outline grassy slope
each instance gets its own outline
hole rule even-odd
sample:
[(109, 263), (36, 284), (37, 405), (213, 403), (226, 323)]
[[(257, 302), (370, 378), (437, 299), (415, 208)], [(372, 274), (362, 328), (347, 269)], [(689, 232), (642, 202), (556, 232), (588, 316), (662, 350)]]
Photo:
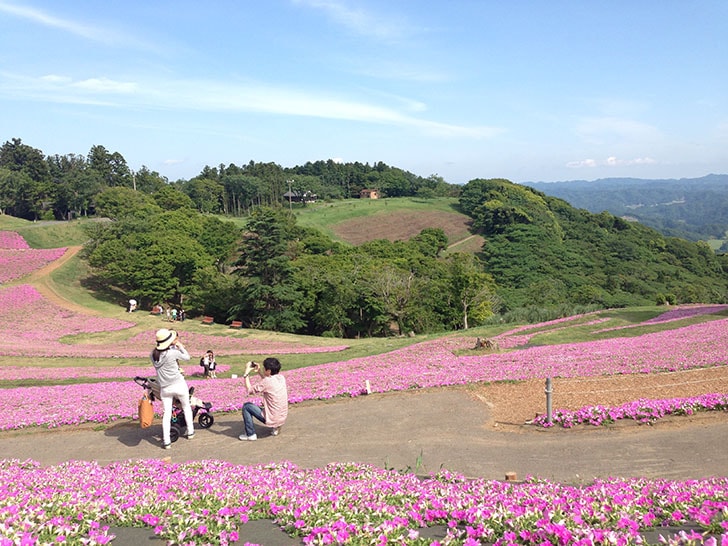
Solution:
[[(195, 320), (174, 324), (178, 330), (225, 336), (232, 335), (267, 340), (296, 341), (310, 345), (347, 345), (351, 348), (341, 353), (324, 353), (300, 355), (284, 355), (287, 367), (296, 368), (328, 362), (345, 360), (390, 351), (416, 342), (439, 337), (435, 335), (404, 338), (338, 340), (251, 330), (232, 331), (225, 325), (204, 326)], [(88, 273), (85, 263), (76, 256), (50, 275), (59, 295), (98, 314), (111, 317), (129, 319), (120, 306), (99, 299), (84, 287), (83, 279)], [(608, 324), (603, 323), (592, 328), (576, 326), (561, 328), (556, 332), (547, 332), (532, 339), (533, 344), (556, 344), (595, 339), (592, 329), (636, 324), (664, 312), (665, 307), (643, 307), (604, 311), (599, 315), (611, 318)], [(83, 232), (77, 223), (33, 223), (0, 215), (0, 230), (19, 231), (33, 247), (55, 247), (79, 244)], [(385, 205), (381, 202), (371, 206), (352, 207), (349, 201), (326, 210), (326, 218), (312, 207), (298, 215), (311, 225), (327, 226), (333, 219), (342, 221), (354, 215), (360, 217), (373, 216), (383, 208), (393, 206)], [(139, 324), (130, 331), (80, 336), (78, 341), (101, 342), (105, 339), (125, 339), (140, 331), (158, 328), (168, 324), (155, 317), (139, 312), (132, 317)], [(90, 364), (81, 362), (77, 359), (41, 359), (37, 362), (29, 362), (22, 358), (0, 357), (0, 364), (19, 365), (73, 366)], [(673, 328), (709, 319), (699, 317), (694, 319), (631, 329), (627, 335), (638, 335), (645, 332)], [(466, 334), (470, 337), (492, 337), (517, 325), (510, 324), (470, 329)], [(259, 355), (238, 355), (226, 358), (225, 364), (233, 365), (232, 371), (240, 373), (246, 361)], [(446, 202), (416, 202), (412, 200), (401, 204), (405, 208), (418, 209), (424, 205), (433, 204), (441, 211), (449, 213)], [(92, 364), (101, 366), (140, 365), (142, 361), (111, 359), (107, 361), (94, 360)], [(610, 334), (600, 334), (599, 337), (624, 336), (625, 332)]]
[(16, 231), (22, 236), (32, 248), (56, 248), (68, 246), (82, 245), (88, 238), (84, 231), (83, 226), (94, 220), (84, 219), (76, 220), (69, 222), (33, 222), (6, 215), (0, 215), (0, 231)]
[(382, 224), (387, 224), (390, 240), (407, 239), (410, 231), (407, 221), (397, 222), (398, 218), (410, 219), (417, 215), (427, 215), (428, 227), (444, 227), (451, 244), (465, 239), (470, 236), (466, 224), (469, 218), (455, 209), (458, 200), (451, 198), (425, 199), (405, 198), (391, 199), (370, 200), (352, 199), (328, 203), (321, 203), (301, 208), (295, 211), (299, 225), (316, 228), (336, 240), (347, 242), (357, 242), (346, 236), (345, 226), (349, 223), (356, 222), (358, 228), (364, 228), (360, 232), (373, 234), (371, 238), (376, 238)]

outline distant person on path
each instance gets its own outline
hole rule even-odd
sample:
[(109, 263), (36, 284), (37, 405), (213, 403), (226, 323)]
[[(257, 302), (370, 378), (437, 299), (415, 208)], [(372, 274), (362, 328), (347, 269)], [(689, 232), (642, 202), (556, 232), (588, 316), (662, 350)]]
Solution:
[[(288, 415), (288, 393), (285, 377), (279, 373), (281, 369), (281, 365), (278, 359), (270, 357), (264, 360), (262, 365), (251, 361), (247, 363), (244, 375), (246, 388), (249, 395), (260, 394), (263, 399), (263, 407), (259, 406), (251, 402), (244, 403), (242, 411), (245, 431), (239, 436), (239, 440), (256, 441), (257, 437), (253, 421), (253, 417), (272, 429), (271, 435), (277, 436)], [(249, 377), (251, 373), (256, 373), (261, 377), (261, 381), (252, 386)]]
[(171, 315), (172, 321), (177, 321), (177, 314), (178, 312), (176, 308), (173, 308), (171, 311)]
[(129, 302), (129, 306), (128, 311), (131, 313), (135, 311), (137, 307), (137, 301), (134, 299), (130, 299)]
[(164, 328), (156, 331), (156, 346), (150, 357), (156, 371), (158, 383), (160, 387), (160, 397), (162, 401), (164, 410), (162, 424), (163, 449), (170, 449), (171, 445), (170, 435), (173, 404), (174, 400), (178, 400), (183, 411), (187, 428), (186, 437), (191, 440), (194, 436), (194, 427), (192, 411), (189, 396), (189, 389), (180, 369), (179, 360), (190, 361), (190, 355), (180, 341), (176, 331)]
[(200, 360), (200, 364), (203, 368), (203, 376), (215, 379), (216, 377), (216, 363), (214, 354), (212, 350), (208, 350), (204, 356)]

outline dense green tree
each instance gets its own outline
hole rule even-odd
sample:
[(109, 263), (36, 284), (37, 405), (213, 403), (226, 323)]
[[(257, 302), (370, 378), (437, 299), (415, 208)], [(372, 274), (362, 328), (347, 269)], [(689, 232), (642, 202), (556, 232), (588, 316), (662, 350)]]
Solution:
[(127, 216), (146, 216), (155, 214), (161, 212), (161, 208), (159, 207), (151, 196), (123, 187), (111, 187), (104, 190), (96, 196), (95, 202), (97, 214), (113, 219), (118, 219)]
[(225, 213), (237, 216), (241, 216), (248, 213), (254, 206), (263, 204), (261, 197), (264, 193), (264, 182), (256, 176), (248, 175), (232, 171), (231, 174), (225, 174), (222, 178), (225, 198), (223, 204)]
[(164, 187), (168, 187), (168, 180), (155, 171), (150, 171), (146, 166), (142, 166), (136, 173), (132, 173), (133, 185), (133, 189), (150, 194), (159, 191)]
[[(199, 283), (214, 276), (216, 257), (210, 254), (202, 241), (208, 242), (206, 219), (192, 212), (171, 211), (154, 213), (150, 210), (148, 215), (123, 214), (116, 221), (105, 224), (95, 224), (91, 229), (91, 239), (85, 248), (85, 253), (96, 277), (115, 287), (128, 296), (137, 298), (141, 304), (149, 306), (161, 302), (187, 306), (186, 298), (198, 303), (202, 300)], [(138, 192), (124, 188), (111, 188), (116, 191), (126, 190), (135, 196)]]
[(288, 225), (288, 216), (284, 211), (261, 207), (252, 213), (245, 232), (242, 237), (237, 272), (243, 279), (243, 285), (237, 302), (230, 307), (229, 315), (254, 327), (291, 332), (299, 331), (305, 327), (302, 313), (304, 303), (303, 294), (293, 282), (293, 269), (289, 258), (286, 254)]
[(104, 146), (98, 145), (93, 145), (88, 155), (89, 168), (93, 169), (100, 177), (104, 185), (110, 187), (122, 187), (133, 188), (134, 182), (131, 171), (128, 166), (123, 156), (118, 152), (109, 152)]
[(362, 290), (361, 279), (362, 263), (347, 253), (330, 255), (305, 255), (295, 261), (294, 280), (305, 295), (305, 299), (308, 303), (308, 324), (307, 333), (314, 335), (322, 335), (340, 337), (354, 337), (370, 330), (369, 326), (364, 324), (362, 306)]
[(102, 185), (99, 175), (88, 168), (86, 160), (83, 156), (71, 154), (63, 156), (56, 155), (47, 158), (47, 162), (51, 179), (52, 187), (53, 210), (56, 219), (70, 219), (75, 215), (81, 215), (86, 216), (92, 209), (95, 197), (101, 189)]
[(198, 211), (205, 213), (219, 213), (223, 211), (224, 186), (217, 181), (204, 178), (195, 178), (185, 185), (184, 190), (191, 199)]
[(452, 301), (458, 304), (460, 312), (460, 327), (467, 330), (471, 325), (480, 323), (495, 313), (498, 309), (498, 299), (495, 292), (495, 283), (492, 277), (484, 272), (481, 264), (474, 254), (454, 253), (447, 256), (447, 263), (449, 268), (450, 288), (452, 295)]
[[(461, 207), (477, 216), (481, 220), (490, 216), (499, 229), (490, 229), (483, 250), (485, 269), (498, 281), (498, 293), (509, 308), (539, 304), (556, 305), (558, 301), (612, 307), (649, 304), (655, 301), (658, 294), (675, 294), (679, 301), (726, 301), (726, 274), (722, 263), (707, 245), (665, 238), (652, 229), (605, 212), (595, 214), (575, 209), (560, 199), (545, 196), (535, 191), (530, 193), (504, 180), (490, 181), (477, 180), (463, 188)], [(498, 210), (523, 211), (523, 218), (498, 218)], [(547, 284), (558, 287), (557, 291), (544, 289)]]
[(0, 212), (27, 219), (35, 219), (40, 209), (39, 200), (41, 194), (38, 183), (32, 180), (28, 174), (19, 170), (11, 170), (0, 166)]
[(447, 247), (448, 243), (448, 239), (443, 229), (439, 228), (425, 228), (416, 236), (411, 239), (411, 243), (417, 246), (420, 252), (427, 256), (433, 257), (438, 257)]
[(7, 169), (24, 173), (33, 181), (37, 183), (47, 183), (49, 179), (50, 175), (43, 153), (37, 149), (22, 143), (22, 139), (14, 138), (10, 141), (6, 141), (0, 148), (0, 166)]
[(229, 261), (241, 239), (241, 232), (233, 223), (222, 220), (213, 216), (205, 216), (201, 218), (202, 229), (197, 239), (200, 244), (204, 247), (206, 251), (214, 260), (214, 264), (218, 271), (224, 272), (225, 268), (225, 264)]
[(183, 209), (195, 209), (195, 204), (189, 196), (174, 186), (168, 185), (164, 185), (151, 194), (157, 205), (164, 210), (169, 211)]

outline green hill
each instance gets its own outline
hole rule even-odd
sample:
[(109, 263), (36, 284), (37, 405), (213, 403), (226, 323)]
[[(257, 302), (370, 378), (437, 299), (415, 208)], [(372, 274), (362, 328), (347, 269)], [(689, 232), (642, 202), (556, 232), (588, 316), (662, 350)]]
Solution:
[(559, 182), (526, 182), (525, 184), (549, 195), (563, 199), (572, 205), (596, 213), (606, 210), (614, 215), (634, 219), (667, 235), (696, 241), (702, 240), (711, 242), (714, 248), (718, 248), (725, 243), (728, 232), (728, 175), (711, 174), (701, 178), (687, 179), (658, 179), (654, 180), (627, 178), (613, 178), (590, 181), (579, 180)]
[(724, 255), (717, 256), (707, 244), (666, 236), (637, 222), (630, 222), (606, 212), (593, 214), (531, 188), (498, 179), (472, 181), (463, 187), (460, 199), (461, 209), (473, 218), (473, 229), (482, 234), (486, 240), (483, 252), (485, 270), (494, 277), (504, 299), (510, 306), (553, 305), (566, 302), (613, 307), (661, 302), (725, 302), (728, 291), (728, 258)]
[(389, 198), (387, 199), (352, 199), (311, 205), (295, 210), (297, 223), (302, 226), (315, 228), (333, 239), (355, 245), (378, 239), (385, 239), (391, 241), (405, 241), (417, 235), (425, 228), (442, 228), (451, 246), (463, 242), (471, 237), (470, 227), (471, 218), (458, 210), (458, 200), (454, 198), (419, 199), (415, 198)]

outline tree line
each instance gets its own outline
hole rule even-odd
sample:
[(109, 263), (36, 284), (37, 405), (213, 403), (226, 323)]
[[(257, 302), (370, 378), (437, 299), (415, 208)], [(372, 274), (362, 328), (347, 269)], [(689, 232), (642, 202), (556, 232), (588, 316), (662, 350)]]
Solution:
[(390, 197), (417, 196), (424, 197), (457, 196), (459, 186), (449, 184), (436, 174), (425, 178), (381, 162), (371, 165), (357, 162), (341, 163), (326, 161), (309, 162), (302, 166), (284, 168), (274, 163), (254, 163), (207, 166), (194, 178), (172, 182), (143, 165), (138, 171), (131, 170), (122, 154), (110, 151), (100, 145), (92, 146), (87, 156), (72, 154), (45, 156), (43, 152), (24, 143), (17, 137), (0, 146), (0, 212), (31, 220), (63, 220), (78, 216), (95, 215), (97, 196), (108, 188), (123, 187), (149, 194), (161, 191), (170, 186), (179, 190), (190, 198), (192, 206), (199, 212), (245, 217), (254, 207), (279, 205), (287, 192), (316, 194), (319, 199), (343, 199), (357, 197), (362, 189), (373, 188)]

